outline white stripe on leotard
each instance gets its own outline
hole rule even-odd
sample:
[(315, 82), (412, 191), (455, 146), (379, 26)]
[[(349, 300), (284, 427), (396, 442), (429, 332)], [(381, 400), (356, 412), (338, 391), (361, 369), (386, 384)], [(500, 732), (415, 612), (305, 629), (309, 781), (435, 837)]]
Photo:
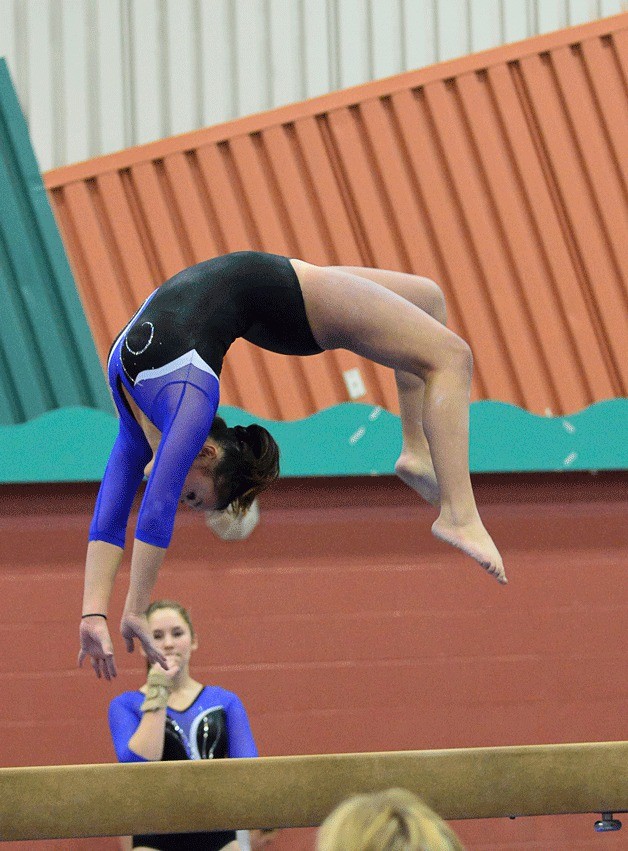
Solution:
[(218, 377), (214, 371), (203, 359), (194, 348), (174, 360), (160, 367), (152, 369), (145, 370), (139, 373), (135, 381), (135, 386), (143, 381), (158, 378), (168, 374), (188, 365), (194, 366), (212, 375), (219, 381)]

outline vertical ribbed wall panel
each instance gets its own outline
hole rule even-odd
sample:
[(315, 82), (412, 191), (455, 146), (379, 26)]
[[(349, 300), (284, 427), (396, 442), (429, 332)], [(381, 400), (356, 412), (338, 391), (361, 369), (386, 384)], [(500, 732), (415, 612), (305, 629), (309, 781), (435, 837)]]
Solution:
[[(101, 356), (127, 317), (152, 288), (187, 265), (224, 252), (248, 248), (271, 251), (325, 265), (342, 264), (397, 269), (435, 278), (446, 292), (451, 327), (471, 342), (476, 362), (474, 398), (503, 400), (537, 413), (571, 413), (601, 399), (628, 394), (626, 175), (628, 14), (373, 83), (48, 173), (46, 181)], [(397, 410), (392, 373), (341, 351), (304, 359), (287, 359), (238, 342), (227, 359), (221, 401), (273, 419), (295, 419), (348, 399), (343, 372), (358, 367), (368, 390), (361, 400)]]
[(85, 406), (111, 410), (111, 403), (89, 329), (86, 322), (30, 143), (26, 126), (4, 61), (0, 59), (0, 300), (2, 316), (0, 339), (0, 425), (10, 425), (26, 421), (55, 408), (70, 406)]
[(301, 100), (577, 24), (623, 11), (623, 0), (0, 0), (0, 56), (6, 56), (27, 118), (40, 166), (44, 170)]

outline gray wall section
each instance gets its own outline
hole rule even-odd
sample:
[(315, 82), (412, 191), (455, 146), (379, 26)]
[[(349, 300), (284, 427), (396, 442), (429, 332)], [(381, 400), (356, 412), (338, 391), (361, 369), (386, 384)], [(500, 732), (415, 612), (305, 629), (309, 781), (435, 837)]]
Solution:
[(0, 333), (0, 426), (24, 422), (53, 409), (71, 406), (84, 406), (107, 411), (113, 410), (105, 380), (37, 165), (26, 126), (5, 61), (0, 59), (0, 297), (1, 312)]
[(0, 0), (0, 56), (6, 56), (27, 119), (39, 164), (43, 171), (142, 143), (203, 127), (511, 42), (621, 12), (624, 0)]

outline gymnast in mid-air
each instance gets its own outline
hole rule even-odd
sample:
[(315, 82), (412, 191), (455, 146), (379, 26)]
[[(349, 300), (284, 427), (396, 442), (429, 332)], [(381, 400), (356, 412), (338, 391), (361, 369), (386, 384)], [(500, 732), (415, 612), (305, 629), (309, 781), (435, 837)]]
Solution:
[(435, 536), (468, 554), (501, 583), (507, 583), (501, 556), (479, 517), (471, 485), (468, 463), (470, 389), (473, 361), (469, 345), (447, 328), (444, 296), (434, 281), (411, 274), (355, 267), (322, 267), (272, 254), (245, 251), (214, 258), (181, 271), (153, 292), (114, 341), (108, 360), (109, 382), (119, 416), (119, 430), (101, 484), (90, 529), (86, 563), (79, 663), (88, 655), (97, 675), (108, 679), (117, 673), (106, 617), (110, 595), (123, 552), (130, 507), (144, 475), (149, 476), (141, 504), (133, 544), (130, 583), (120, 627), (129, 652), (138, 638), (151, 662), (167, 663), (152, 641), (144, 614), (171, 536), (179, 502), (198, 510), (247, 510), (257, 495), (279, 475), (279, 450), (272, 436), (259, 425), (230, 428), (216, 415), (219, 399), (219, 379), (224, 355), (238, 336), (269, 351), (303, 356), (341, 347), (394, 370), (399, 398), (403, 446), (395, 467), (396, 475), (440, 511), (431, 529)]

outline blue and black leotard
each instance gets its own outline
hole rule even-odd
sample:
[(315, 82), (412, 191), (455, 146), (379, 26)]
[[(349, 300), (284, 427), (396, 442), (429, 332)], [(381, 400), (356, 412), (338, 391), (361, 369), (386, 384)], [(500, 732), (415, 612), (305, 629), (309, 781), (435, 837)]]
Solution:
[(219, 401), (219, 378), (225, 353), (236, 338), (241, 337), (263, 348), (284, 354), (307, 355), (321, 352), (309, 325), (298, 279), (288, 258), (257, 252), (238, 252), (204, 262), (180, 272), (152, 293), (114, 342), (108, 360), (108, 381), (119, 415), (119, 431), (102, 481), (90, 530), (90, 540), (102, 540), (123, 548), (131, 505), (153, 453), (125, 398), (124, 389), (162, 435), (140, 509), (136, 531), (137, 539), (164, 548), (170, 543), (176, 510), (186, 476), (209, 434)]
[[(257, 757), (258, 753), (244, 706), (236, 694), (216, 686), (205, 686), (185, 711), (176, 711), (168, 707), (162, 760), (166, 760)], [(111, 701), (109, 709), (109, 725), (118, 760), (122, 762), (146, 762), (129, 748), (129, 742), (139, 725), (142, 717), (141, 706), (145, 696), (139, 691), (130, 691), (119, 695)], [(146, 846), (164, 851), (194, 851), (198, 849), (217, 851), (236, 838), (233, 831), (188, 834), (138, 835), (133, 837), (133, 846)]]

